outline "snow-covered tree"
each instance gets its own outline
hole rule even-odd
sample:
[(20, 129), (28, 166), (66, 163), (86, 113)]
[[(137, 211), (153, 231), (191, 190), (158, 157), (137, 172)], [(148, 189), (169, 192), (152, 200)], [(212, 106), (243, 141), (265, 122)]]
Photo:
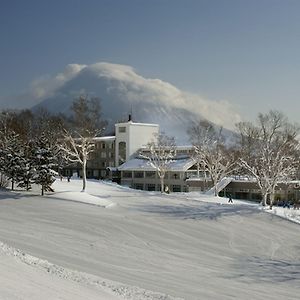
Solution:
[(0, 189), (3, 188), (7, 188), (9, 184), (8, 178), (0, 171)]
[(270, 195), (270, 205), (272, 206), (274, 198), (275, 189), (279, 182), (283, 182), (292, 178), (296, 171), (299, 164), (298, 153), (299, 155), (299, 143), (296, 138), (299, 133), (299, 126), (290, 124), (285, 116), (281, 113), (277, 111), (271, 111), (266, 114), (259, 114), (257, 124), (246, 122), (238, 123), (237, 126), (240, 136), (241, 156), (239, 163), (249, 174), (255, 178), (262, 194), (262, 206), (266, 205), (268, 196)]
[(40, 108), (34, 112), (33, 118), (30, 123), (30, 129), (31, 133), (29, 136), (29, 140), (33, 140), (43, 135), (49, 142), (51, 146), (55, 146), (57, 142), (62, 136), (65, 126), (66, 128), (66, 123), (67, 117), (61, 114), (52, 115), (52, 114), (44, 108)]
[(25, 165), (25, 161), (24, 157), (23, 146), (19, 138), (19, 135), (12, 131), (9, 131), (3, 138), (2, 142), (1, 153), (0, 152), (1, 158), (1, 171), (11, 182), (11, 189), (14, 190), (15, 184), (19, 182), (22, 173)]
[(82, 181), (83, 179), (82, 191), (85, 191), (86, 187), (86, 171), (87, 161), (89, 160), (90, 154), (95, 150), (94, 136), (88, 137), (79, 135), (79, 133), (77, 138), (72, 137), (71, 133), (66, 132), (59, 146), (60, 151), (65, 155), (66, 160), (72, 163), (80, 163), (82, 170)]
[[(0, 112), (0, 170), (2, 170), (3, 179), (8, 177), (5, 175), (8, 167), (12, 168), (12, 162), (16, 163), (17, 155), (16, 157), (17, 150), (20, 150), (19, 156), (22, 158), (19, 165), (22, 166), (18, 173), (18, 186), (28, 189), (31, 189), (32, 177), (34, 174), (34, 163), (33, 147), (35, 147), (35, 140), (39, 140), (40, 137), (47, 138), (50, 149), (55, 149), (58, 141), (62, 135), (66, 117), (62, 115), (56, 115), (50, 114), (46, 109), (40, 109), (34, 112), (27, 110), (16, 111), (8, 110)], [(12, 147), (8, 147), (11, 142), (12, 132), (16, 135), (20, 144)], [(59, 161), (60, 153), (56, 152), (56, 157)], [(16, 178), (11, 181), (14, 187), (16, 180)], [(61, 164), (62, 166), (62, 160), (60, 159)], [(7, 163), (9, 160), (10, 164)], [(13, 148), (14, 154), (12, 151)]]
[(164, 192), (164, 179), (167, 172), (171, 163), (173, 162), (176, 155), (176, 146), (174, 137), (169, 137), (164, 133), (154, 134), (154, 138), (148, 145), (149, 152), (140, 153), (140, 156), (148, 160), (150, 165), (155, 169), (160, 179), (161, 191)]
[(41, 185), (41, 195), (44, 195), (44, 192), (49, 191), (54, 191), (51, 187), (52, 184), (55, 180), (55, 175), (58, 173), (53, 169), (56, 167), (55, 158), (55, 150), (50, 144), (50, 143), (43, 134), (35, 143), (34, 152), (34, 162), (35, 172), (33, 177), (34, 183)]
[(101, 111), (100, 100), (97, 98), (90, 99), (86, 96), (80, 96), (78, 99), (74, 100), (72, 107), (73, 115), (71, 119), (72, 126), (72, 130), (65, 130), (59, 146), (60, 152), (64, 154), (66, 159), (71, 163), (77, 163), (81, 165), (83, 182), (82, 191), (85, 191), (86, 187), (86, 166), (91, 154), (95, 148), (94, 138), (100, 135), (102, 132), (106, 123), (101, 120)]
[(31, 189), (31, 184), (35, 182), (33, 178), (35, 173), (35, 165), (34, 167), (35, 159), (34, 154), (35, 150), (34, 148), (34, 144), (30, 142), (31, 143), (25, 143), (22, 148), (23, 150), (23, 163), (22, 168), (18, 181), (18, 186), (27, 190), (27, 191)]
[(188, 130), (189, 137), (194, 149), (193, 157), (197, 164), (197, 172), (199, 177), (199, 168), (203, 169), (204, 173), (208, 172), (209, 175), (215, 188), (215, 195), (217, 195), (217, 184), (225, 177), (232, 173), (237, 168), (236, 159), (237, 152), (232, 147), (227, 144), (223, 135), (222, 134), (222, 128), (218, 130), (210, 123), (207, 121), (199, 121), (198, 123), (194, 123)]

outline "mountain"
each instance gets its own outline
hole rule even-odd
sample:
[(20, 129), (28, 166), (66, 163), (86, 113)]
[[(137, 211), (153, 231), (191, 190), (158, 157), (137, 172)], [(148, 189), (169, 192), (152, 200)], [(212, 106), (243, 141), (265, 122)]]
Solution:
[(113, 127), (114, 123), (123, 120), (127, 120), (128, 114), (132, 113), (132, 118), (134, 122), (158, 123), (163, 131), (167, 134), (175, 137), (178, 144), (183, 144), (188, 143), (188, 138), (186, 132), (191, 123), (200, 119), (206, 119), (213, 121), (219, 116), (221, 120), (229, 109), (223, 109), (226, 105), (212, 101), (204, 100), (198, 96), (193, 95), (183, 92), (172, 85), (158, 79), (147, 79), (137, 74), (133, 68), (129, 66), (104, 63), (98, 63), (87, 66), (83, 65), (70, 65), (65, 72), (56, 76), (51, 82), (38, 87), (40, 92), (46, 91), (49, 95), (42, 100), (39, 104), (34, 106), (33, 109), (44, 107), (50, 111), (55, 113), (60, 112), (69, 114), (72, 101), (80, 95), (87, 95), (91, 97), (100, 97), (103, 114), (103, 118), (107, 120), (109, 124), (109, 131)]

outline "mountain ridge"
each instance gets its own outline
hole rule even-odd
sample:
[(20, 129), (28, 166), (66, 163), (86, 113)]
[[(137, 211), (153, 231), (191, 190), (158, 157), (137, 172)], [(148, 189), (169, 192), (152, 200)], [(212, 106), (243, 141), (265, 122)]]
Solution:
[[(33, 107), (33, 110), (43, 107), (53, 113), (60, 112), (66, 114), (70, 114), (70, 107), (73, 101), (81, 95), (87, 95), (90, 97), (98, 97), (101, 99), (102, 113), (103, 118), (108, 121), (108, 131), (111, 131), (115, 123), (121, 120), (127, 120), (129, 114), (132, 114), (133, 121), (137, 122), (154, 123), (159, 124), (162, 131), (171, 136), (175, 136), (177, 144), (184, 144), (188, 143), (187, 129), (195, 121), (207, 119), (201, 114), (197, 102), (191, 103), (187, 99), (185, 94), (174, 86), (158, 79), (147, 79), (137, 74), (134, 69), (128, 66), (103, 63), (99, 63), (88, 66), (82, 65), (78, 67), (72, 65), (72, 71), (69, 70), (65, 79), (61, 73), (55, 79), (63, 78), (62, 83), (52, 90), (49, 96)], [(72, 73), (73, 68), (77, 71)]]

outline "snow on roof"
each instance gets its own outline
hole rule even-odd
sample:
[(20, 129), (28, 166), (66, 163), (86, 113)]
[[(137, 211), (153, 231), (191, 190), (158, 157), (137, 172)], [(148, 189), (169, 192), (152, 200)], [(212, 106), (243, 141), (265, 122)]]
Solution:
[[(187, 150), (187, 151), (189, 150), (193, 150), (194, 149), (192, 145), (188, 146), (190, 145), (176, 145), (175, 147), (176, 151), (180, 151), (184, 150), (183, 151)], [(149, 146), (145, 145), (144, 145), (139, 148), (142, 150), (149, 150)]]
[(139, 126), (148, 126), (155, 127), (159, 127), (159, 124), (143, 123), (138, 123), (130, 121), (126, 122), (116, 123), (115, 125), (129, 124)]
[[(155, 171), (155, 168), (150, 164), (149, 160), (145, 159), (138, 158), (134, 158), (126, 162), (120, 166), (119, 165), (118, 170), (123, 171)], [(191, 166), (195, 164), (194, 160), (190, 158), (184, 158), (182, 159), (175, 159), (170, 163), (169, 167), (169, 171), (184, 171), (188, 170)]]
[(116, 137), (114, 136), (100, 136), (102, 137), (97, 137), (93, 138), (93, 140), (98, 141), (113, 140), (115, 140)]

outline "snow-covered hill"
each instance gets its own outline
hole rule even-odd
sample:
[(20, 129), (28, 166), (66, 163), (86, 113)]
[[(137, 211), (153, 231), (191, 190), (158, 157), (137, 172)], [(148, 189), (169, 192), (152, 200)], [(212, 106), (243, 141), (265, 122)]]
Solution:
[(0, 299), (13, 300), (22, 299), (171, 299), (178, 297), (189, 299), (298, 299), (300, 282), (299, 225), (260, 210), (257, 205), (234, 200), (234, 204), (228, 204), (226, 199), (203, 196), (197, 193), (162, 195), (156, 192), (137, 191), (111, 184), (94, 181), (88, 181), (88, 193), (81, 193), (81, 182), (74, 180), (69, 181), (55, 182), (55, 193), (42, 198), (36, 192), (0, 192), (0, 283)]
[(212, 122), (223, 126), (232, 128), (234, 123), (240, 120), (239, 116), (227, 101), (219, 101), (205, 100), (198, 95), (194, 95), (184, 92), (167, 82), (157, 79), (151, 79), (145, 78), (135, 72), (135, 70), (129, 66), (105, 63), (98, 63), (90, 65), (69, 65), (64, 72), (47, 81), (38, 82), (34, 88), (34, 94), (40, 95), (41, 102), (33, 108), (44, 107), (55, 113), (59, 112), (68, 113), (73, 100), (82, 94), (86, 94), (92, 97), (95, 96), (102, 98), (103, 116), (110, 124), (109, 130), (111, 130), (115, 122), (128, 119), (128, 114), (132, 112), (134, 121), (138, 122), (153, 123), (158, 123), (167, 134), (175, 136), (178, 142), (182, 144), (188, 141), (186, 132), (192, 121), (197, 121), (200, 119), (207, 119)]

